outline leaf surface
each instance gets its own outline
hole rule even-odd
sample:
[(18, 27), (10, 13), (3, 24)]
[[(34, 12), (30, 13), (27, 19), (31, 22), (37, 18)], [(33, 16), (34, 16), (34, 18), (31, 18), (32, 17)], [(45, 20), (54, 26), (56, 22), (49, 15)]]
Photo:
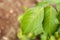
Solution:
[(45, 11), (45, 12), (44, 16), (45, 14), (44, 19), (43, 25), (44, 23), (44, 29), (47, 34), (50, 35), (54, 33), (56, 31), (58, 23), (57, 14), (56, 10), (51, 6), (47, 6), (44, 11)]
[(31, 8), (26, 11), (24, 16), (23, 17), (21, 21), (21, 25), (22, 31), (24, 34), (34, 33), (36, 35), (42, 32), (43, 31), (42, 24), (44, 16), (44, 8), (42, 7), (33, 7), (35, 8)]
[(48, 2), (52, 4), (54, 4), (60, 2), (60, 0), (43, 0), (44, 2)]

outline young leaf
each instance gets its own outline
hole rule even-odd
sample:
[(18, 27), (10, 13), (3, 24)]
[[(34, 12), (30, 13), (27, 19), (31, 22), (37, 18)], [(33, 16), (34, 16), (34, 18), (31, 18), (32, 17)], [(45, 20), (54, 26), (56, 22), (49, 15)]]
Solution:
[(44, 23), (44, 29), (47, 34), (50, 35), (54, 33), (56, 31), (58, 23), (57, 14), (56, 10), (51, 6), (47, 6), (44, 11), (45, 11), (45, 12), (44, 16), (45, 14), (44, 19), (43, 25)]
[(23, 34), (27, 34), (32, 33), (33, 34), (34, 33), (36, 35), (42, 32), (43, 32), (42, 23), (44, 16), (44, 8), (42, 7), (33, 7), (35, 8), (28, 9), (25, 13), (25, 14), (22, 19), (21, 22), (21, 26)]

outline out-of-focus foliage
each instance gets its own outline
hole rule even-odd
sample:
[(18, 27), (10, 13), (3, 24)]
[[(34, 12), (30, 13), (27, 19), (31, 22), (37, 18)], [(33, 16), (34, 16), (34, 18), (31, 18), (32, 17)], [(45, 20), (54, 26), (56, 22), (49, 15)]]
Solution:
[(56, 6), (58, 13), (58, 18), (60, 22), (60, 2), (56, 4)]
[[(56, 40), (56, 38), (59, 39), (60, 38), (60, 36), (57, 35), (60, 35), (60, 28), (58, 29), (58, 24), (60, 24), (59, 22), (60, 21), (60, 18), (59, 17), (60, 17), (60, 8), (59, 9), (60, 6), (58, 2), (60, 2), (60, 1), (56, 1), (56, 0), (49, 0), (50, 1), (46, 0), (46, 2), (40, 2), (40, 3), (37, 3), (37, 5), (35, 7), (30, 8), (26, 10), (25, 13), (22, 16), (19, 16), (19, 18), (18, 19), (21, 24), (20, 25), (22, 26), (20, 27), (22, 32), (20, 36), (20, 32), (19, 32), (19, 36), (18, 36), (20, 38), (21, 36), (22, 40), (30, 40), (31, 37), (31, 40), (32, 40), (33, 37), (35, 38), (37, 35), (40, 35), (40, 37), (41, 39), (40, 40)], [(56, 9), (52, 5), (50, 5), (51, 3), (55, 3), (57, 6), (56, 6)], [(59, 30), (56, 32), (56, 30)], [(57, 37), (59, 37), (59, 38), (57, 38)], [(57, 15), (57, 14), (59, 14)], [(56, 1), (56, 2), (55, 2)], [(56, 4), (57, 3), (57, 4)], [(56, 10), (57, 9), (57, 10)], [(55, 35), (54, 35), (55, 34)], [(52, 35), (53, 35), (53, 36)], [(57, 36), (57, 37), (56, 37)]]
[(56, 40), (54, 36), (50, 36), (50, 39), (48, 40)]
[(49, 3), (47, 2), (40, 2), (36, 4), (38, 6), (45, 7), (49, 5)]
[(49, 37), (45, 34), (42, 34), (41, 36), (41, 40), (47, 40), (48, 38)]
[(43, 0), (44, 2), (48, 2), (52, 4), (56, 4), (56, 3), (60, 2), (60, 0)]

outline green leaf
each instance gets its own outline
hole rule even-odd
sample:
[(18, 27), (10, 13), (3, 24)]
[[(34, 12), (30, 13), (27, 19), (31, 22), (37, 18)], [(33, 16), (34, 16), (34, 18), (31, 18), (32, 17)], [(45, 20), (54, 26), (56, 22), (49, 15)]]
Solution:
[(44, 2), (48, 2), (54, 4), (60, 2), (60, 0), (43, 0)]
[(34, 33), (36, 35), (41, 34), (39, 33), (43, 32), (42, 24), (44, 16), (44, 8), (42, 7), (33, 7), (35, 8), (31, 8), (26, 11), (21, 21), (21, 26), (23, 34), (29, 34), (29, 33), (33, 34)]
[(58, 23), (57, 14), (56, 10), (51, 6), (47, 6), (44, 11), (45, 11), (45, 12), (44, 16), (45, 14), (44, 19), (43, 25), (44, 23), (44, 29), (47, 34), (50, 35), (54, 33), (56, 31)]
[(21, 22), (22, 18), (23, 18), (24, 14), (18, 16), (18, 21)]
[(56, 4), (56, 6), (58, 13), (58, 18), (60, 22), (60, 2)]
[(47, 40), (48, 36), (46, 34), (42, 34), (41, 36), (41, 40)]
[(57, 33), (58, 31), (59, 38), (60, 36), (60, 27), (59, 27)]
[(59, 12), (58, 17), (59, 23), (60, 21), (60, 14)]
[(47, 2), (39, 2), (35, 5), (38, 6), (45, 7), (49, 5), (49, 3)]
[(50, 39), (48, 40), (55, 40), (57, 39), (53, 36), (50, 36)]
[(60, 3), (59, 1), (56, 5), (56, 7), (59, 14), (60, 11)]

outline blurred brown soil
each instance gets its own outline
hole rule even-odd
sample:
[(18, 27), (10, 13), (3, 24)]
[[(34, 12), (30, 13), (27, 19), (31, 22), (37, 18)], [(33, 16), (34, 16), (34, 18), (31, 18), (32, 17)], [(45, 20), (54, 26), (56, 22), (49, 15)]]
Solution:
[(24, 12), (23, 7), (24, 6), (28, 7), (29, 8), (35, 6), (35, 1), (37, 0), (0, 0), (0, 40), (17, 40), (17, 39), (16, 35), (19, 27), (19, 24), (17, 19), (19, 15), (20, 15)]

